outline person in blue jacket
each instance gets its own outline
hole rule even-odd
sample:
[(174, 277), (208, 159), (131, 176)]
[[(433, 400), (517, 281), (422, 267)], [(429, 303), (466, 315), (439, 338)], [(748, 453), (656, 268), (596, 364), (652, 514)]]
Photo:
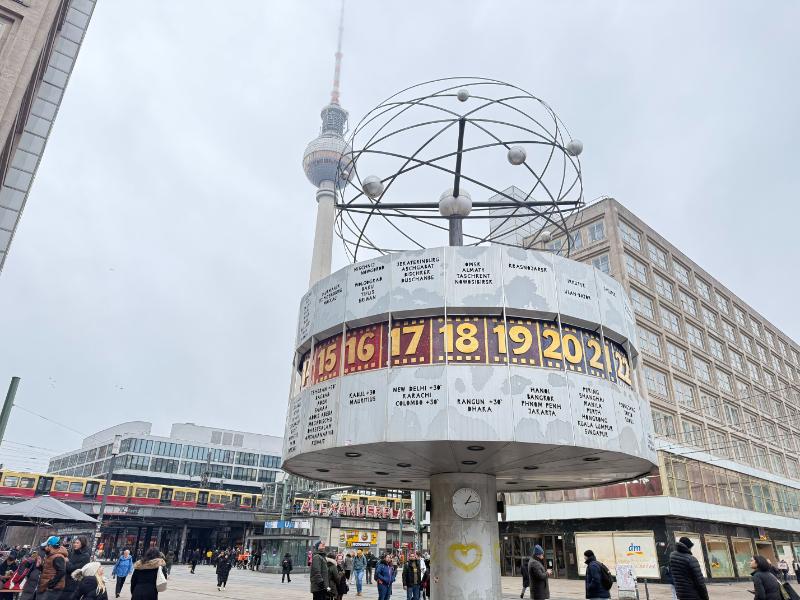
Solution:
[(396, 576), (396, 572), (391, 563), (391, 557), (386, 554), (376, 569), (374, 577), (378, 588), (378, 600), (387, 600), (391, 597), (392, 591), (392, 584), (394, 581)]
[(116, 577), (115, 598), (119, 598), (126, 579), (133, 569), (133, 559), (128, 549), (125, 549), (114, 566), (112, 572), (112, 577)]
[(586, 566), (585, 585), (586, 593), (585, 597), (588, 599), (610, 599), (610, 592), (603, 584), (603, 577), (602, 573), (603, 565), (597, 560), (593, 550), (586, 550), (584, 554)]

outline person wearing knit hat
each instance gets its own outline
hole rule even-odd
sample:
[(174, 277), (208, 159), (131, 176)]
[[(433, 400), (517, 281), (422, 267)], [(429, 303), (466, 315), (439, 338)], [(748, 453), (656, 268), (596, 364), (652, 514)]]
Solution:
[(533, 550), (533, 556), (528, 562), (530, 592), (532, 600), (548, 600), (550, 597), (548, 578), (553, 572), (546, 568), (544, 562), (544, 550), (538, 543)]
[(695, 544), (685, 535), (676, 542), (675, 549), (669, 556), (669, 567), (678, 600), (709, 600), (709, 595), (698, 559), (693, 556), (691, 549)]
[(313, 544), (314, 552), (309, 574), (310, 584), (310, 590), (314, 600), (327, 600), (327, 595), (330, 590), (327, 558), (325, 553), (326, 545), (321, 539)]
[(72, 572), (72, 579), (78, 583), (73, 600), (108, 600), (102, 566), (100, 562), (89, 562), (81, 568)]

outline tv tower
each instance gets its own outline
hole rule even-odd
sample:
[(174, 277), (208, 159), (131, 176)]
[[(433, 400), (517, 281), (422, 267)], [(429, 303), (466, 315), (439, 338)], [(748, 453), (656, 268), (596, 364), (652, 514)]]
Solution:
[(317, 211), (316, 224), (310, 276), (310, 285), (331, 273), (332, 250), (336, 192), (348, 183), (353, 174), (346, 164), (339, 166), (342, 156), (350, 153), (351, 148), (344, 138), (348, 114), (339, 104), (344, 8), (344, 0), (342, 0), (339, 21), (337, 50), (335, 56), (335, 68), (330, 103), (321, 110), (322, 123), (319, 135), (309, 143), (305, 150), (303, 158), (303, 169), (310, 182), (316, 187)]

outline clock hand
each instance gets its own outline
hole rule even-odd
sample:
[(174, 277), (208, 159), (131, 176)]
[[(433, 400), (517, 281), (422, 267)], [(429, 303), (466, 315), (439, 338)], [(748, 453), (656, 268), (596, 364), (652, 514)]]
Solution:
[(470, 495), (467, 500), (466, 500), (464, 504), (465, 504), (465, 505), (470, 503), (472, 498), (472, 496)]

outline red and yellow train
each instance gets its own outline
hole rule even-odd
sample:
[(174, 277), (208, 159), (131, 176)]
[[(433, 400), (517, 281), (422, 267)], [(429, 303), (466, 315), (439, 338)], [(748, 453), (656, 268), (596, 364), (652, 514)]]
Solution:
[[(110, 504), (155, 505), (185, 508), (198, 508), (241, 510), (251, 510), (259, 506), (262, 498), (261, 494), (193, 488), (162, 484), (136, 483), (112, 480), (106, 500)], [(100, 479), (48, 474), (40, 474), (10, 471), (0, 471), (0, 497), (29, 498), (41, 495), (49, 495), (60, 500), (85, 501), (99, 499), (102, 494), (101, 488), (106, 482)]]

